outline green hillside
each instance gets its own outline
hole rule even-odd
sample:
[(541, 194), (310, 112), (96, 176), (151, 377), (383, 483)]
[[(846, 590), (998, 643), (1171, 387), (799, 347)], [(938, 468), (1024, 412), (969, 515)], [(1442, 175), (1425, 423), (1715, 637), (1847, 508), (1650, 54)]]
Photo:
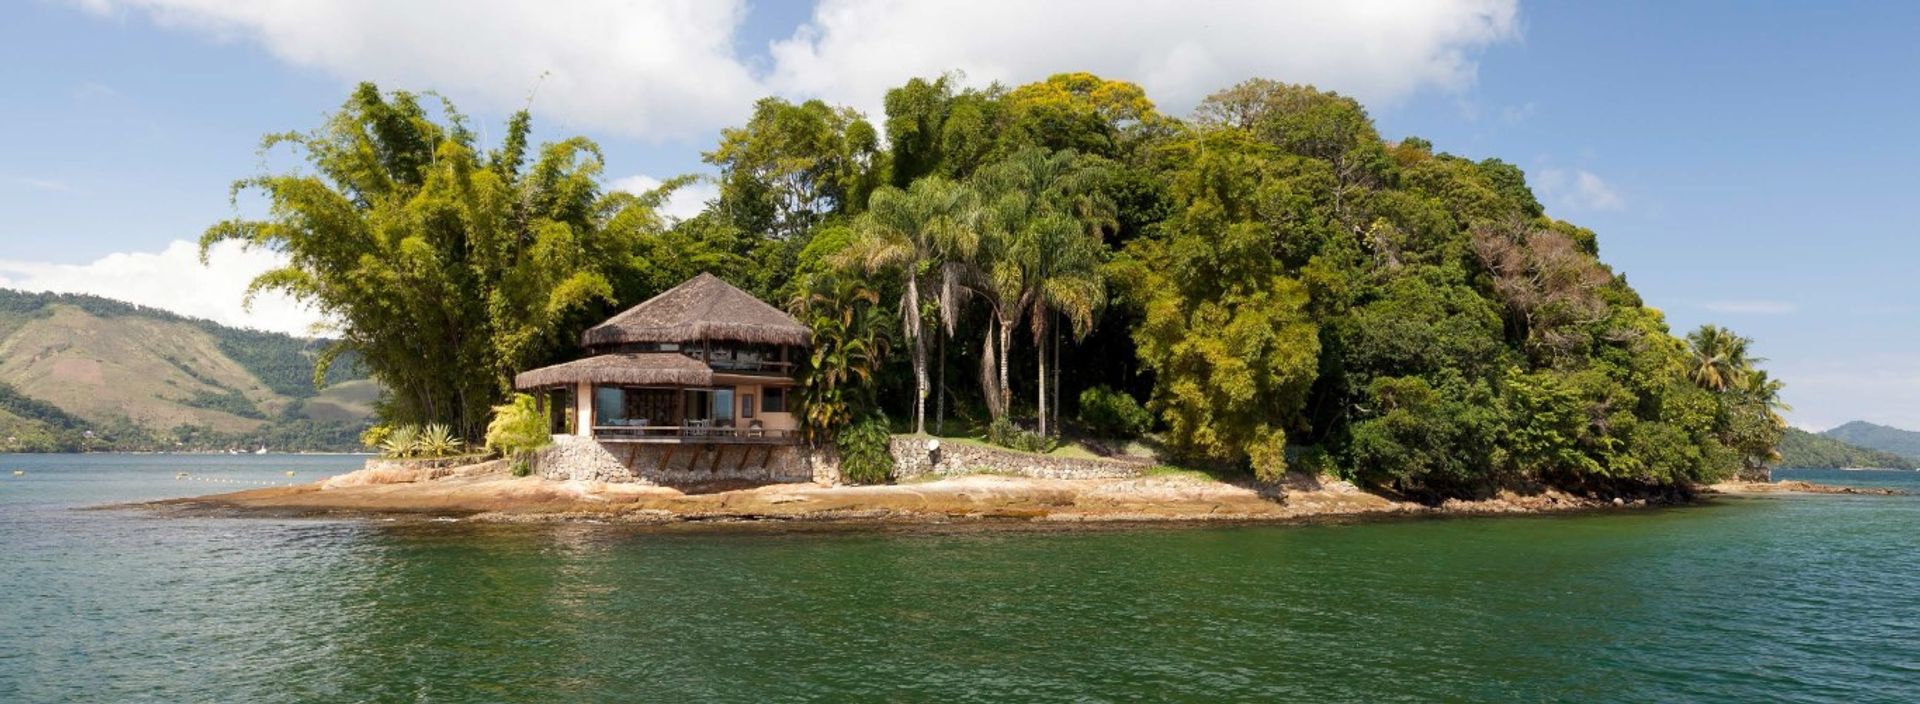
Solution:
[(1823, 432), (1824, 436), (1859, 446), (1891, 453), (1910, 458), (1920, 458), (1920, 432), (1916, 432), (1862, 421), (1853, 421)]
[(211, 449), (266, 446), (286, 450), (353, 450), (357, 433), (366, 424), (380, 389), (352, 359), (336, 365), (325, 390), (314, 387), (312, 366), (327, 342), (228, 326), (95, 296), (22, 292), (0, 289), (0, 451)]
[(1831, 469), (1852, 468), (1920, 469), (1920, 460), (1883, 451), (1854, 445), (1826, 435), (1810, 433), (1796, 428), (1789, 428), (1779, 447), (1782, 458), (1778, 466), (1786, 468)]

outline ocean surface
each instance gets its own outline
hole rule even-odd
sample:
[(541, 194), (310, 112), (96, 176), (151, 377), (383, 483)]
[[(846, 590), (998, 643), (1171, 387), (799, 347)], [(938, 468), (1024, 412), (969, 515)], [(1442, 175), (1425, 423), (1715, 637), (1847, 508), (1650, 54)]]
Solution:
[[(1073, 532), (918, 532), (666, 533), (593, 525), (527, 527), (313, 520), (181, 519), (81, 507), (309, 480), (357, 466), (355, 457), (0, 456), (0, 702), (444, 702), (1111, 701), (1912, 702), (1920, 697), (1920, 496), (1805, 496), (1723, 499), (1708, 506), (1557, 517), (1441, 519), (1291, 527), (1140, 528)], [(1781, 471), (1782, 478), (1920, 489), (1920, 472)]]

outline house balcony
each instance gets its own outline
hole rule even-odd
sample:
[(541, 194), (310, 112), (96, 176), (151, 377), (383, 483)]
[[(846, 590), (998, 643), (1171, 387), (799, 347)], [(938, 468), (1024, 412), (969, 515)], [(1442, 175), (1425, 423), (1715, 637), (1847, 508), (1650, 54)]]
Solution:
[(596, 425), (592, 428), (594, 440), (604, 443), (662, 444), (749, 444), (782, 445), (799, 444), (799, 434), (791, 429), (759, 427), (753, 424), (742, 427), (709, 424), (697, 421), (688, 421), (687, 425), (648, 425), (640, 424)]

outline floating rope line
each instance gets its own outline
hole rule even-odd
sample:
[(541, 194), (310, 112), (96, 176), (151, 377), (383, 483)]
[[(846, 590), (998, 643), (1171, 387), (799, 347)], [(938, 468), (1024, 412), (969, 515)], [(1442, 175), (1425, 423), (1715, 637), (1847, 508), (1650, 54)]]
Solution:
[(175, 479), (178, 480), (211, 483), (233, 484), (267, 486), (295, 486), (296, 482), (261, 481), (255, 480), (214, 477), (195, 477), (183, 472), (176, 474)]

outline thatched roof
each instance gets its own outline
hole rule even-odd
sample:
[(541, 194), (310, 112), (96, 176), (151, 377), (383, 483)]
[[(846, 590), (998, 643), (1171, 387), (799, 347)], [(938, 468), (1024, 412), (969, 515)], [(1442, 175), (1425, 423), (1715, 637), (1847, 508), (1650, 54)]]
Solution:
[(689, 344), (709, 339), (759, 344), (806, 345), (810, 336), (809, 329), (787, 314), (711, 274), (703, 273), (590, 329), (583, 336), (583, 344), (589, 347), (650, 342)]
[(637, 353), (633, 354), (607, 354), (522, 372), (515, 377), (515, 386), (519, 391), (580, 383), (611, 384), (645, 386), (674, 386), (705, 387), (713, 385), (713, 372), (705, 363), (677, 353)]

